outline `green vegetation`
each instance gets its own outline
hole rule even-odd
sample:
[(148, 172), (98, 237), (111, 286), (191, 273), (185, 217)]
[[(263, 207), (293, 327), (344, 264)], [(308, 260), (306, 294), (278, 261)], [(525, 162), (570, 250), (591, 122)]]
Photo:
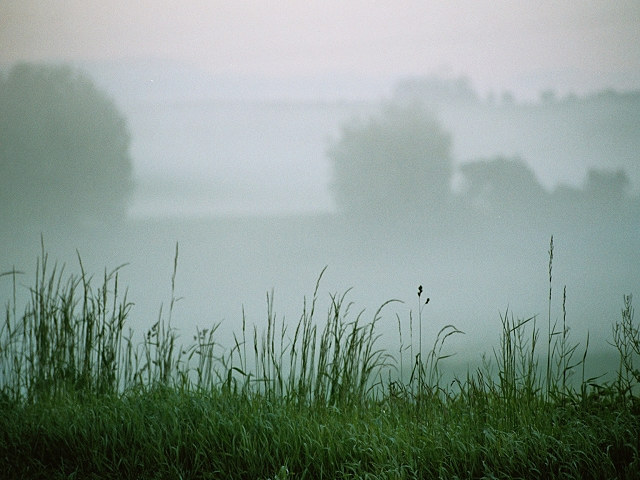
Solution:
[[(565, 314), (560, 325), (547, 319), (546, 338), (541, 340), (535, 317), (520, 320), (505, 312), (498, 347), (476, 370), (444, 383), (441, 362), (449, 356), (444, 349), (448, 337), (462, 333), (451, 324), (443, 327), (435, 340), (422, 338), (423, 309), (428, 300), (419, 286), (417, 318), (398, 319), (399, 349), (396, 356), (379, 348), (376, 325), (390, 302), (386, 303), (367, 321), (364, 312), (354, 313), (347, 293), (332, 295), (325, 319), (318, 312), (319, 278), (312, 298), (304, 301), (299, 322), (292, 328), (275, 316), (270, 295), (264, 329), (245, 325), (226, 349), (215, 341), (218, 325), (197, 331), (192, 345), (182, 346), (171, 319), (176, 299), (173, 293), (169, 308), (139, 340), (126, 325), (131, 305), (118, 282), (119, 268), (105, 274), (96, 289), (80, 262), (80, 276), (64, 275), (64, 268), (51, 267), (43, 246), (35, 283), (24, 311), (18, 314), (16, 284), (20, 273), (14, 269), (1, 275), (14, 285), (0, 332), (0, 458), (4, 478), (593, 478), (640, 478), (640, 404), (639, 391), (640, 331), (634, 319), (631, 295), (625, 296), (621, 320), (613, 326), (612, 347), (619, 351), (620, 367), (612, 383), (584, 377), (588, 341), (583, 351), (570, 341)], [(553, 248), (551, 244), (549, 269), (550, 297)], [(173, 287), (178, 257), (176, 246)], [(423, 353), (424, 341), (433, 346)]]

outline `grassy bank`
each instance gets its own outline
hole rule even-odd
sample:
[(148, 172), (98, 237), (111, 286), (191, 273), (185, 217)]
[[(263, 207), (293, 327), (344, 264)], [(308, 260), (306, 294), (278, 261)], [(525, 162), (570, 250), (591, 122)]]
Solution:
[[(589, 340), (580, 345), (570, 338), (567, 317), (516, 319), (507, 312), (500, 317), (502, 331), (496, 347), (463, 376), (444, 382), (442, 372), (448, 338), (463, 334), (453, 325), (444, 325), (436, 338), (422, 338), (423, 310), (429, 299), (420, 287), (417, 292), (417, 308), (408, 319), (398, 318), (398, 351), (381, 351), (376, 325), (392, 306), (389, 301), (370, 317), (356, 310), (347, 293), (331, 295), (326, 311), (320, 311), (318, 295), (321, 274), (312, 296), (304, 300), (298, 322), (292, 326), (277, 319), (269, 301), (263, 328), (243, 323), (231, 346), (216, 343), (216, 325), (198, 330), (189, 344), (182, 343), (171, 320), (176, 300), (174, 294), (150, 330), (138, 336), (126, 325), (131, 304), (118, 281), (119, 268), (104, 274), (97, 282), (85, 272), (79, 257), (80, 275), (71, 275), (49, 262), (43, 246), (29, 300), (19, 311), (15, 294), (7, 300), (0, 338), (0, 460), (5, 478), (459, 478), (640, 478), (640, 400), (638, 396), (640, 337), (630, 297), (625, 295), (620, 320), (612, 326), (611, 348), (619, 354), (619, 368), (612, 382), (584, 376)], [(20, 273), (14, 270), (2, 275), (17, 290)], [(551, 242), (549, 265), (549, 302), (552, 296), (553, 246)], [(177, 246), (173, 278), (178, 261)]]

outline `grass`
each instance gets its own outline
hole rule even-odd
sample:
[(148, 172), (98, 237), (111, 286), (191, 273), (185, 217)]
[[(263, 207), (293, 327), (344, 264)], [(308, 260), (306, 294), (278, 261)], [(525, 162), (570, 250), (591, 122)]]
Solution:
[[(304, 299), (299, 321), (292, 327), (274, 315), (273, 294), (268, 295), (265, 329), (245, 324), (226, 348), (216, 342), (217, 325), (197, 330), (191, 345), (181, 345), (170, 319), (177, 300), (173, 294), (178, 260), (176, 245), (171, 300), (167, 311), (160, 310), (157, 322), (138, 339), (126, 324), (131, 305), (117, 280), (120, 267), (103, 274), (96, 289), (78, 257), (80, 275), (69, 275), (50, 262), (43, 246), (36, 270), (36, 280), (23, 311), (18, 312), (16, 286), (20, 273), (14, 269), (1, 275), (14, 286), (0, 333), (0, 458), (6, 478), (526, 478), (640, 478), (640, 400), (638, 396), (640, 349), (640, 332), (634, 317), (631, 295), (625, 296), (621, 318), (612, 328), (612, 347), (619, 353), (619, 369), (612, 383), (584, 377), (588, 338), (583, 349), (569, 337), (564, 290), (562, 325), (547, 319), (547, 338), (541, 341), (536, 317), (518, 319), (508, 312), (500, 317), (502, 328), (497, 348), (483, 358), (482, 366), (444, 383), (441, 365), (450, 355), (444, 346), (451, 336), (463, 334), (454, 325), (445, 325), (423, 353), (424, 307), (428, 302), (419, 286), (417, 316), (404, 323), (398, 316), (399, 349), (395, 356), (379, 348), (376, 325), (394, 301), (386, 302), (369, 318), (349, 301), (348, 293), (330, 295), (326, 313), (319, 313), (320, 274), (311, 299)], [(551, 242), (549, 272), (551, 302), (553, 246)]]

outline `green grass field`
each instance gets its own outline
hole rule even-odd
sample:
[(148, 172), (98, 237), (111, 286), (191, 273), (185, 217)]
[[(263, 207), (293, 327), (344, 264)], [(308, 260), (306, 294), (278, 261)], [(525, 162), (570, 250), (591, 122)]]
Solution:
[[(398, 318), (398, 348), (394, 353), (380, 349), (376, 325), (390, 302), (384, 303), (370, 319), (355, 310), (346, 293), (330, 297), (330, 308), (321, 314), (317, 305), (319, 280), (313, 295), (302, 303), (299, 321), (292, 327), (276, 319), (269, 301), (263, 328), (243, 324), (230, 346), (217, 343), (216, 326), (198, 331), (190, 344), (181, 344), (171, 322), (175, 296), (148, 331), (137, 334), (129, 329), (127, 319), (131, 304), (118, 281), (118, 269), (104, 275), (97, 287), (80, 263), (80, 275), (70, 275), (50, 263), (43, 248), (26, 306), (17, 306), (18, 271), (5, 272), (0, 279), (11, 283), (14, 294), (6, 300), (5, 319), (0, 329), (0, 478), (195, 478), (299, 479), (349, 478), (640, 478), (640, 329), (634, 318), (631, 295), (625, 296), (619, 321), (612, 326), (611, 348), (620, 361), (612, 381), (586, 377), (584, 368), (589, 348), (571, 342), (566, 314), (560, 321), (515, 318), (507, 312), (500, 318), (502, 329), (498, 345), (464, 375), (444, 380), (447, 340), (462, 333), (453, 325), (444, 325), (436, 338), (422, 338), (423, 309), (428, 301), (421, 287), (417, 290), (417, 308), (408, 319)], [(549, 264), (549, 302), (554, 249), (551, 242)], [(173, 284), (178, 261), (176, 245)]]

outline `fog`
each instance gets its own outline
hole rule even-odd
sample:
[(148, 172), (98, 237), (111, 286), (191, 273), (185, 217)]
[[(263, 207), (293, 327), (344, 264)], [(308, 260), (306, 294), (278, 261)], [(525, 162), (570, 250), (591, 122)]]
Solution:
[[(476, 367), (498, 342), (502, 315), (537, 316), (539, 328), (567, 317), (572, 342), (585, 345), (588, 332), (595, 375), (611, 368), (599, 359), (614, 352), (609, 344), (612, 323), (619, 319), (625, 293), (637, 294), (640, 276), (640, 73), (637, 36), (638, 3), (587, 3), (581, 7), (501, 5), (498, 11), (482, 2), (454, 2), (449, 6), (366, 7), (358, 2), (328, 10), (316, 4), (272, 10), (194, 1), (192, 11), (164, 1), (163, 15), (148, 15), (148, 7), (124, 6), (113, 0), (101, 11), (81, 3), (59, 9), (53, 19), (38, 6), (0, 6), (0, 17), (15, 19), (0, 35), (0, 131), (0, 273), (18, 269), (18, 296), (27, 299), (43, 241), (50, 262), (78, 275), (81, 266), (96, 279), (120, 265), (119, 282), (134, 304), (129, 322), (141, 335), (169, 305), (176, 244), (178, 251), (173, 322), (187, 345), (196, 329), (220, 323), (218, 342), (227, 347), (243, 323), (265, 325), (268, 294), (278, 319), (295, 325), (325, 266), (319, 289), (319, 319), (330, 306), (332, 294), (348, 292), (354, 319), (361, 310), (368, 321), (388, 299), (379, 327), (381, 346), (397, 352), (399, 321), (406, 340), (409, 317), (418, 311), (418, 284), (430, 299), (423, 311), (425, 337), (433, 339), (442, 326), (453, 323), (466, 334), (451, 339), (452, 362)], [(12, 298), (11, 276), (1, 276), (0, 287), (3, 303)], [(554, 244), (550, 283), (550, 238)]]
[[(354, 317), (362, 310), (369, 321), (382, 303), (393, 298), (402, 301), (386, 306), (380, 323), (381, 345), (395, 352), (399, 344), (398, 318), (406, 336), (410, 313), (418, 310), (417, 286), (422, 284), (431, 301), (424, 310), (424, 335), (430, 339), (447, 323), (467, 333), (452, 340), (450, 350), (458, 352), (457, 361), (474, 366), (498, 343), (501, 315), (538, 316), (541, 329), (548, 320), (548, 288), (552, 287), (551, 321), (562, 320), (563, 287), (566, 291), (565, 307), (572, 340), (584, 346), (589, 331), (591, 353), (606, 350), (612, 323), (619, 318), (623, 294), (634, 293), (639, 283), (640, 205), (637, 194), (640, 171), (637, 163), (640, 94), (608, 92), (519, 103), (511, 99), (481, 98), (464, 79), (428, 77), (396, 82), (380, 100), (304, 100), (202, 98), (202, 92), (171, 90), (151, 97), (118, 88), (131, 73), (131, 69), (111, 70), (111, 77), (84, 66), (99, 87), (93, 94), (113, 99), (126, 123), (131, 169), (131, 193), (120, 193), (113, 176), (100, 179), (114, 189), (113, 195), (87, 192), (78, 187), (98, 174), (81, 174), (77, 182), (39, 177), (36, 163), (20, 171), (24, 177), (13, 194), (27, 193), (19, 203), (4, 202), (2, 271), (20, 269), (19, 283), (25, 295), (34, 275), (42, 237), (51, 264), (56, 261), (70, 273), (80, 273), (79, 254), (85, 270), (96, 278), (124, 263), (119, 280), (134, 303), (129, 325), (141, 333), (157, 320), (161, 305), (169, 305), (176, 243), (179, 254), (174, 296), (179, 297), (172, 319), (186, 345), (195, 331), (220, 322), (219, 344), (230, 345), (232, 332), (240, 330), (243, 314), (248, 325), (265, 325), (269, 293), (278, 319), (295, 325), (325, 265), (319, 291), (321, 313), (330, 307), (331, 295), (349, 291)], [(48, 144), (48, 152), (63, 151), (72, 132)], [(8, 146), (34, 143), (23, 128)], [(119, 215), (104, 204), (126, 198), (126, 210)], [(549, 281), (549, 242), (555, 236), (551, 285)], [(8, 300), (12, 286), (7, 276), (2, 278), (3, 299)], [(108, 128), (113, 119), (99, 117), (96, 128)], [(94, 141), (80, 129), (76, 143)], [(144, 73), (163, 81), (159, 71)], [(84, 100), (78, 100), (77, 111), (84, 112)], [(14, 150), (5, 148), (3, 155), (9, 158)]]

